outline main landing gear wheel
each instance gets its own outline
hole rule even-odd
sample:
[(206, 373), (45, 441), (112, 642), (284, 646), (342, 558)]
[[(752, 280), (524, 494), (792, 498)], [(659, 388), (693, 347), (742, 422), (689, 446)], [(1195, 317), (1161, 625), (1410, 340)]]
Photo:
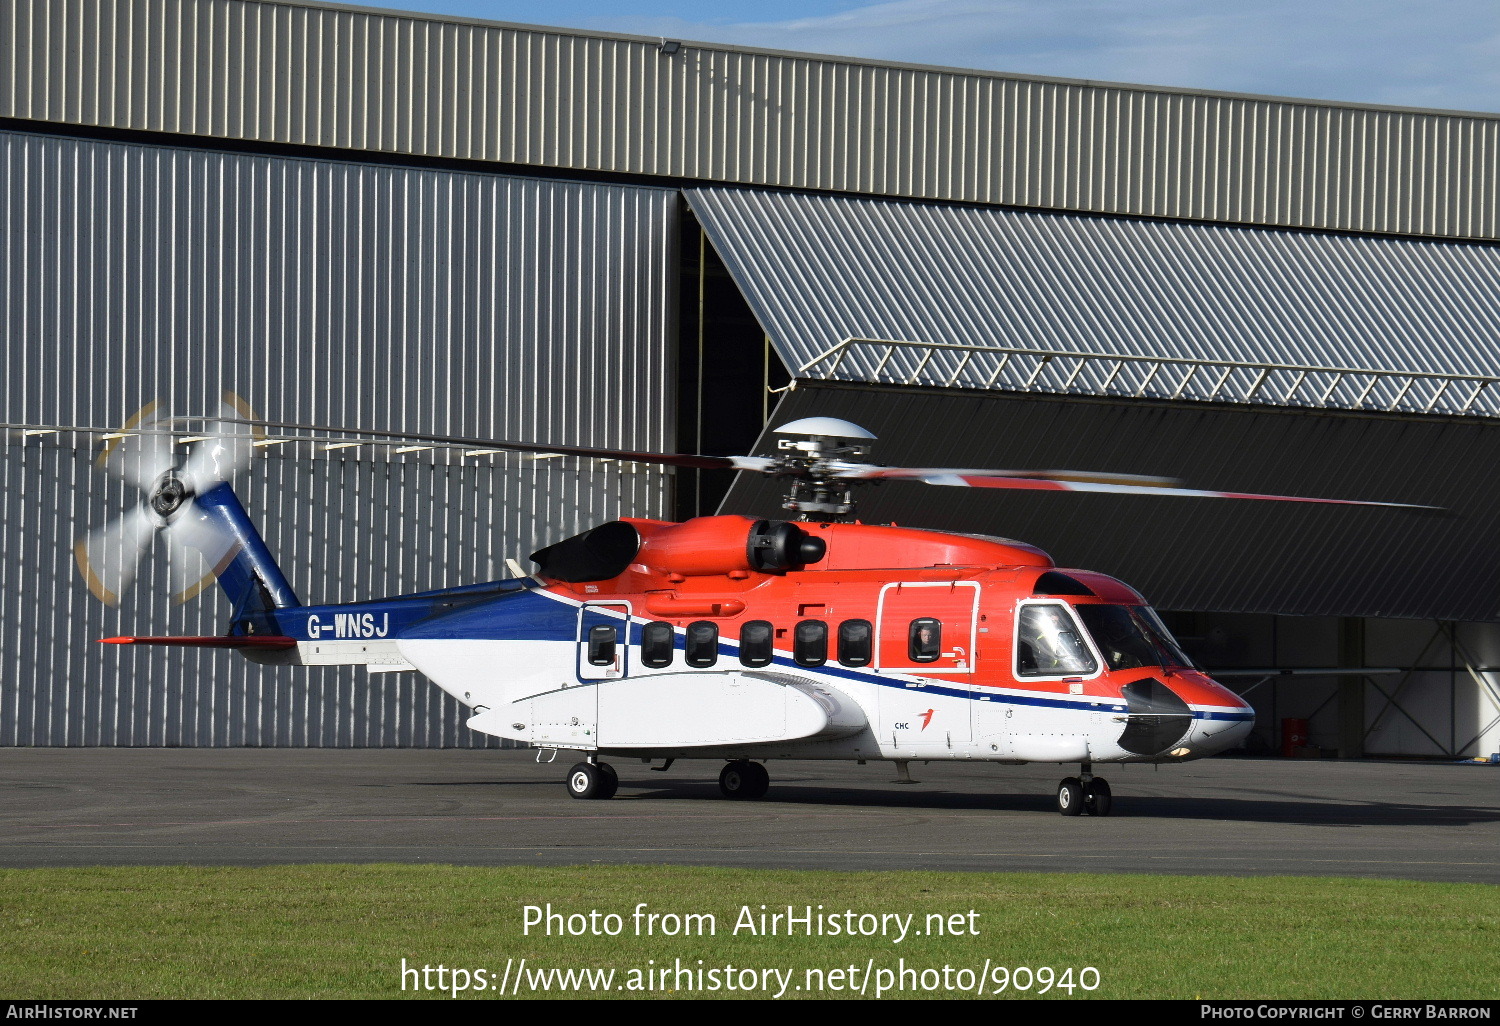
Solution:
[(736, 760), (728, 763), (721, 772), (719, 780), (720, 789), (724, 796), (729, 798), (750, 800), (762, 798), (767, 792), (769, 785), (769, 774), (763, 764), (742, 760)]
[(604, 800), (614, 797), (618, 787), (618, 777), (614, 769), (607, 764), (582, 762), (571, 768), (566, 779), (566, 784), (570, 796), (576, 799), (591, 799)]
[(1081, 782), (1077, 778), (1069, 777), (1062, 780), (1059, 785), (1057, 793), (1057, 805), (1059, 813), (1065, 816), (1079, 816), (1084, 812), (1085, 804), (1085, 796)]
[(1112, 794), (1110, 786), (1105, 779), (1095, 777), (1085, 785), (1085, 802), (1086, 810), (1090, 815), (1099, 816), (1109, 816), (1112, 806)]

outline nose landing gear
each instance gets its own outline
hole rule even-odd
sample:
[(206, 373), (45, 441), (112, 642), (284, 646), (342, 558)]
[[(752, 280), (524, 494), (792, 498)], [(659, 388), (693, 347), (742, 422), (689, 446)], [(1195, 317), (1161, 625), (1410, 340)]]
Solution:
[(1057, 792), (1057, 806), (1059, 813), (1065, 816), (1076, 816), (1084, 814), (1099, 816), (1109, 816), (1112, 806), (1112, 791), (1107, 781), (1101, 777), (1095, 777), (1091, 771), (1091, 764), (1083, 763), (1079, 777), (1066, 777), (1060, 782)]
[(569, 770), (566, 783), (570, 796), (576, 799), (588, 799), (607, 800), (614, 796), (618, 788), (618, 776), (615, 770), (608, 764), (596, 761), (585, 761), (577, 764)]

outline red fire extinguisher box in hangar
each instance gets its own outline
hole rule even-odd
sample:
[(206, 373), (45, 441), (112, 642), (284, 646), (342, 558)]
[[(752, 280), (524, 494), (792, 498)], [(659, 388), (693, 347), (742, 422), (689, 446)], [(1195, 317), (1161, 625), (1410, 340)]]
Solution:
[(1309, 745), (1310, 726), (1308, 719), (1298, 718), (1284, 718), (1282, 722), (1282, 737), (1281, 754), (1285, 757), (1291, 758), (1295, 755), (1296, 749)]

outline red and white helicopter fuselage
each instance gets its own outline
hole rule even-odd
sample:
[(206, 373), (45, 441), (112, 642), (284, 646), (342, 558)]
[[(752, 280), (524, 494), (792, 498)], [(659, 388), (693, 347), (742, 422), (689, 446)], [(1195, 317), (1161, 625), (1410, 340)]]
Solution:
[[(1079, 764), (1081, 772), (1058, 785), (1059, 812), (1107, 814), (1113, 798), (1095, 763), (1183, 761), (1221, 752), (1242, 742), (1254, 723), (1250, 706), (1195, 667), (1139, 593), (1102, 573), (1060, 569), (1037, 547), (999, 538), (854, 522), (853, 485), (904, 480), (937, 486), (1326, 503), (1428, 510), (1411, 504), (1186, 489), (1176, 479), (1086, 471), (886, 467), (862, 461), (873, 435), (842, 420), (812, 417), (782, 426), (776, 455), (725, 457), (496, 442), (478, 452), (523, 451), (764, 474), (789, 481), (785, 507), (804, 518), (796, 522), (727, 515), (672, 522), (638, 519), (615, 520), (532, 554), (539, 569), (529, 577), (338, 605), (301, 604), (227, 482), (249, 463), (261, 427), (238, 397), (228, 395), (215, 429), (179, 468), (172, 448), (171, 419), (137, 414), (100, 460), (143, 493), (138, 507), (78, 541), (79, 572), (97, 598), (115, 603), (155, 533), (206, 558), (209, 574), (182, 576), (178, 594), (187, 597), (215, 578), (235, 610), (226, 634), (206, 637), (123, 637), (111, 642), (226, 647), (264, 663), (308, 665), (365, 664), (372, 672), (418, 670), (472, 710), (471, 729), (541, 748), (585, 753), (566, 778), (576, 798), (610, 798), (619, 779), (601, 757), (725, 759), (719, 787), (731, 798), (765, 794), (768, 759), (892, 760), (961, 760)], [(453, 446), (485, 444), (478, 440), (388, 435)], [(279, 428), (323, 433), (334, 430), (290, 423)]]
[[(622, 572), (600, 580), (548, 580), (547, 565), (522, 593), (413, 627), (393, 642), (403, 659), (476, 711), (471, 728), (534, 745), (644, 758), (969, 760), (1068, 763), (1178, 760), (1213, 754), (1241, 741), (1254, 716), (1245, 702), (1189, 665), (1139, 593), (1103, 574), (1056, 570), (1047, 555), (1022, 543), (887, 526), (834, 523), (789, 525), (725, 515), (676, 524), (635, 520), (606, 525), (620, 535), (634, 531), (639, 546)], [(755, 535), (791, 528), (822, 552), (816, 560), (772, 568), (756, 567)], [(530, 636), (497, 637), (500, 617), (526, 622)], [(592, 532), (570, 542), (582, 553)], [(1101, 623), (1123, 636), (1098, 637)]]

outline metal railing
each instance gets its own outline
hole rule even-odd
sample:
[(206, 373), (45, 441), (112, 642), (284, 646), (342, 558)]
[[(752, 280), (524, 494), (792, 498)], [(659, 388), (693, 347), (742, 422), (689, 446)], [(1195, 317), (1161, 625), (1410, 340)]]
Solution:
[(1375, 411), (1500, 417), (1500, 376), (1490, 375), (1141, 355), (883, 339), (846, 338), (799, 366), (797, 374), (894, 384), (1262, 404)]

